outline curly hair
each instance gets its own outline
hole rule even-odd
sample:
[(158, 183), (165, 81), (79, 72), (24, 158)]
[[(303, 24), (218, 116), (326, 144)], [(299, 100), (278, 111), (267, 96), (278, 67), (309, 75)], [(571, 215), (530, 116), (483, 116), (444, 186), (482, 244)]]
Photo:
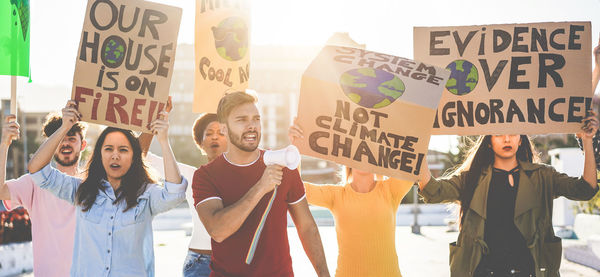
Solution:
[[(62, 116), (56, 113), (50, 113), (46, 118), (44, 123), (42, 127), (42, 133), (45, 138), (50, 137), (62, 124)], [(88, 125), (84, 122), (76, 122), (72, 127), (67, 134), (67, 136), (72, 136), (78, 133), (82, 141), (85, 137)]]
[(204, 138), (204, 133), (209, 124), (213, 122), (218, 121), (217, 115), (213, 113), (205, 113), (196, 119), (193, 125), (193, 138), (198, 148), (202, 149), (201, 146), (202, 142)]

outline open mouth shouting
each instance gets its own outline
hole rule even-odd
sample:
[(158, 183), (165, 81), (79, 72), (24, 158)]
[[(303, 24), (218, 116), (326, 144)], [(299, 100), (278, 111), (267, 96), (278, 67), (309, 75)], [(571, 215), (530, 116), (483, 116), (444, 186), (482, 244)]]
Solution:
[(73, 149), (70, 147), (64, 147), (60, 149), (59, 153), (63, 155), (69, 155), (73, 153)]
[(109, 166), (111, 170), (115, 170), (115, 171), (120, 169), (121, 167), (122, 166), (116, 163), (111, 163)]
[(256, 143), (258, 138), (258, 136), (257, 132), (247, 132), (242, 135), (242, 141), (248, 143)]
[(59, 165), (66, 166), (71, 166), (77, 163), (79, 158), (79, 153), (74, 151), (73, 147), (67, 146), (63, 146), (65, 147), (60, 148), (58, 152), (54, 154), (54, 159)]

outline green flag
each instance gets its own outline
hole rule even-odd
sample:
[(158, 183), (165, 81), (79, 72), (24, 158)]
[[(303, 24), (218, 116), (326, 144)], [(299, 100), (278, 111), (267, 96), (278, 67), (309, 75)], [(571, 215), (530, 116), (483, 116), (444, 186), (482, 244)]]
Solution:
[(30, 43), (30, 7), (29, 0), (0, 0), (0, 75), (22, 76), (29, 77), (30, 75), (29, 61)]

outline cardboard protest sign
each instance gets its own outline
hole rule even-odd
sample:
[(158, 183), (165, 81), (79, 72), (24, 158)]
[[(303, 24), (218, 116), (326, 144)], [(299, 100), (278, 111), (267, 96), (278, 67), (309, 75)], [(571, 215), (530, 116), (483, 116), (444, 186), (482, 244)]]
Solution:
[(195, 78), (193, 112), (216, 112), (218, 102), (226, 92), (243, 91), (248, 87), (250, 55), (249, 51), (250, 45), (249, 35), (250, 31), (250, 12), (249, 1), (243, 0), (220, 1), (204, 0), (196, 0), (195, 51)]
[(77, 102), (84, 121), (138, 131), (149, 132), (149, 123), (156, 118), (167, 102), (174, 61), (182, 9), (174, 7), (141, 0), (89, 0), (87, 6), (79, 49), (77, 57), (71, 98)]
[(451, 72), (440, 68), (403, 58), (349, 47), (326, 46), (307, 69), (302, 78), (298, 114), (298, 123), (303, 129), (305, 138), (294, 141), (302, 154), (333, 161), (353, 168), (402, 179), (416, 180), (427, 152), (433, 121), (442, 90)]
[(448, 68), (452, 72), (441, 100), (436, 117), (433, 134), (477, 135), (482, 134), (515, 134), (572, 133), (578, 131), (586, 110), (591, 108), (591, 26), (589, 22), (564, 22), (560, 23), (541, 23), (449, 27), (414, 27), (414, 59)]

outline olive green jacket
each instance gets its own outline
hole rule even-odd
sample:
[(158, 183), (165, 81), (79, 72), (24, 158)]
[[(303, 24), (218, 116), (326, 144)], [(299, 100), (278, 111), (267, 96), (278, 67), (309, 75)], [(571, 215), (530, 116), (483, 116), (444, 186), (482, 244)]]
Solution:
[[(536, 277), (547, 277), (560, 276), (559, 271), (562, 253), (561, 239), (555, 236), (552, 226), (552, 219), (553, 199), (563, 196), (573, 200), (590, 200), (597, 191), (581, 178), (574, 178), (557, 172), (550, 166), (525, 162), (520, 162), (520, 176), (515, 208), (514, 223), (524, 237), (535, 263)], [(492, 174), (491, 166), (483, 170), (461, 229), (457, 241), (450, 244), (450, 266), (451, 276), (462, 277), (472, 276), (483, 255), (488, 253), (488, 248), (484, 240), (484, 231), (489, 187)], [(463, 174), (445, 179), (431, 179), (420, 193), (426, 203), (453, 202), (457, 201), (464, 185)]]

